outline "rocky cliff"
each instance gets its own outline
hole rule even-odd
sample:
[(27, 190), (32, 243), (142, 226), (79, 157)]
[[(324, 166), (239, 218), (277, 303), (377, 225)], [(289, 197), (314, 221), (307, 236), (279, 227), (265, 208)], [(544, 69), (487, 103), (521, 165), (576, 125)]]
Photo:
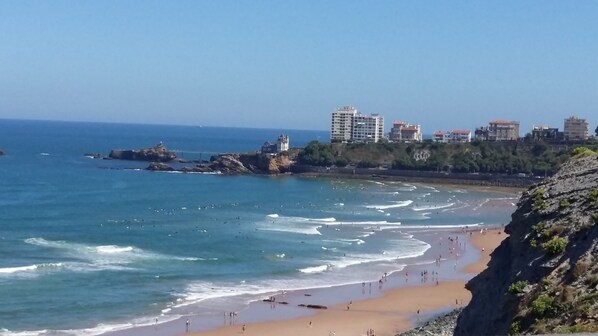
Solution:
[(510, 235), (493, 253), (487, 269), (467, 283), (466, 287), (472, 292), (473, 297), (470, 303), (459, 316), (454, 335), (498, 335), (530, 333), (598, 332), (598, 157), (595, 153), (585, 157), (574, 158), (563, 165), (557, 174), (532, 187), (524, 193), (519, 201), (518, 206), (505, 230)]

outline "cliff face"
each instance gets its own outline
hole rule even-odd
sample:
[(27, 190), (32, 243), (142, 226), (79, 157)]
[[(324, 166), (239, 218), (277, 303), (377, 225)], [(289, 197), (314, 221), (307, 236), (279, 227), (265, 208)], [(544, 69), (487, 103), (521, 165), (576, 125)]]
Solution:
[(459, 316), (454, 335), (503, 335), (507, 334), (598, 331), (598, 157), (592, 156), (572, 159), (562, 166), (557, 174), (532, 187), (522, 195), (517, 208), (505, 230), (510, 235), (493, 253), (487, 269), (467, 283), (466, 287), (473, 293), (472, 300)]
[(288, 157), (284, 155), (272, 156), (264, 154), (224, 154), (213, 157), (208, 167), (213, 171), (218, 171), (224, 174), (275, 174), (284, 173), (290, 171), (291, 162)]

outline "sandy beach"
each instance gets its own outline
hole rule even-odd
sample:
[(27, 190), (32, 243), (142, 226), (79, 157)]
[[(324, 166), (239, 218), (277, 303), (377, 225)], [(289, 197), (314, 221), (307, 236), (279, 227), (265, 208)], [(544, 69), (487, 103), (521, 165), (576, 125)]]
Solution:
[[(314, 310), (312, 315), (287, 319), (279, 318), (273, 321), (245, 323), (242, 318), (229, 320), (225, 317), (224, 324), (231, 324), (212, 330), (200, 332), (181, 333), (187, 335), (201, 336), (224, 335), (244, 335), (253, 336), (284, 335), (288, 336), (311, 335), (326, 335), (349, 336), (366, 335), (371, 328), (377, 336), (394, 335), (398, 332), (408, 330), (420, 320), (425, 320), (439, 313), (468, 303), (472, 295), (464, 287), (466, 280), (441, 280), (437, 283), (433, 275), (430, 281), (420, 280), (422, 270), (416, 266), (408, 266), (403, 271), (390, 275), (395, 282), (405, 280), (406, 284), (399, 288), (390, 288), (382, 291), (381, 296), (334, 305), (325, 310)], [(476, 249), (479, 254), (478, 260), (458, 269), (455, 261), (456, 272), (474, 274), (481, 272), (486, 266), (490, 258), (489, 254), (508, 236), (500, 229), (489, 229), (482, 234), (480, 231), (460, 235), (462, 242), (467, 236), (468, 243)], [(369, 284), (363, 284), (364, 288), (369, 288)], [(411, 284), (406, 281), (411, 279)]]

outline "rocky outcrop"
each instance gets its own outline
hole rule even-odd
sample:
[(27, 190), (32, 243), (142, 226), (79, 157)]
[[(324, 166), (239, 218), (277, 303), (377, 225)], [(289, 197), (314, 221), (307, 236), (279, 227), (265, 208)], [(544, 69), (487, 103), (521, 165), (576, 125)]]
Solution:
[(155, 171), (174, 171), (174, 168), (164, 163), (152, 162), (146, 169), (146, 170)]
[(168, 151), (164, 145), (161, 143), (151, 148), (146, 148), (139, 150), (112, 150), (109, 155), (109, 158), (123, 160), (143, 161), (160, 162), (170, 162), (176, 160), (177, 158), (176, 154), (172, 151)]
[(510, 235), (493, 253), (487, 269), (468, 282), (466, 286), (473, 294), (472, 300), (460, 315), (455, 331), (455, 335), (498, 335), (528, 333), (598, 332), (598, 157), (594, 155), (572, 159), (562, 166), (558, 173), (527, 190), (518, 202), (518, 206), (505, 230)]
[(250, 165), (246, 166), (242, 163), (240, 159), (240, 155), (234, 154), (229, 154), (227, 155), (220, 155), (212, 158), (211, 162), (209, 166), (215, 171), (219, 171), (224, 174), (250, 174), (254, 173), (255, 169)]
[(5, 154), (3, 150), (1, 148), (0, 150), (0, 156), (4, 155)]
[(274, 156), (263, 154), (223, 154), (212, 157), (209, 163), (205, 164), (199, 164), (193, 167), (184, 167), (176, 169), (164, 163), (151, 163), (145, 170), (158, 171), (178, 171), (186, 173), (220, 173), (228, 175), (265, 174), (278, 174), (290, 171), (291, 162), (287, 156), (282, 155)]

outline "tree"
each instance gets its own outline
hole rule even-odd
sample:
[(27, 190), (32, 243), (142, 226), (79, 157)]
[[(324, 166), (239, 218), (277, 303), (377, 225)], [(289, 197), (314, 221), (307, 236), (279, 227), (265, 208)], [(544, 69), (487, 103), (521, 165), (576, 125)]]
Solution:
[(598, 138), (598, 125), (595, 130), (595, 134)]

